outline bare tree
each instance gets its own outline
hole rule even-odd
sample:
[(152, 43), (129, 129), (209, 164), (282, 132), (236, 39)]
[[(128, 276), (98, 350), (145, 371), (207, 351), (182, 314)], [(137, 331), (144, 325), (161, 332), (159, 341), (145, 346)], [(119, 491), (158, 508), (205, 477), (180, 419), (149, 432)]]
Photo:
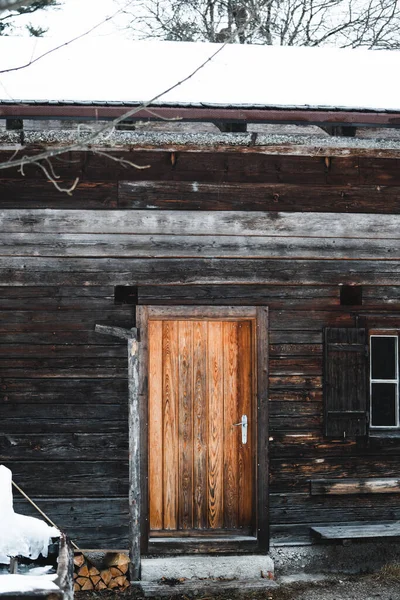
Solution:
[(130, 18), (130, 25), (135, 37), (182, 41), (205, 41), (218, 42), (227, 41), (273, 45), (288, 45), (309, 46), (332, 45), (343, 47), (358, 47), (394, 49), (400, 47), (400, 5), (397, 0), (145, 0), (141, 2), (132, 2), (132, 7), (125, 11)]
[[(58, 6), (60, 4), (58, 0), (0, 0), (0, 35), (5, 35), (13, 32), (15, 20), (18, 16), (33, 14), (40, 10)], [(29, 24), (25, 26), (31, 36), (37, 37), (42, 35), (48, 30), (46, 28)]]

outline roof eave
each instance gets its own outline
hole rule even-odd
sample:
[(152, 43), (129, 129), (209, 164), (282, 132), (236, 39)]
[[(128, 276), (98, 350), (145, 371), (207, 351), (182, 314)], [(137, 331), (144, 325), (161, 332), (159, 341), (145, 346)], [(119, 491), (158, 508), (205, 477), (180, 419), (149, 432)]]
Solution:
[(378, 127), (400, 128), (400, 111), (390, 110), (369, 110), (340, 108), (288, 107), (256, 107), (182, 106), (153, 106), (145, 108), (141, 105), (130, 104), (88, 103), (58, 103), (0, 102), (0, 118), (40, 119), (111, 120), (121, 117), (133, 110), (137, 105), (137, 111), (129, 115), (129, 120), (151, 120), (174, 119), (183, 121), (234, 122), (290, 124), (327, 126)]

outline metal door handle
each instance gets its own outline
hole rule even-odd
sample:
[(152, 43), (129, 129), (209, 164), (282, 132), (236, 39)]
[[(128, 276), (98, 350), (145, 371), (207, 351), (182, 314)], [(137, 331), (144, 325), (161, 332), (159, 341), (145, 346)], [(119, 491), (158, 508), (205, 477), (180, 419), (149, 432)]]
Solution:
[(242, 443), (245, 444), (247, 443), (247, 438), (248, 420), (247, 415), (242, 415), (242, 420), (238, 423), (232, 425), (235, 426), (241, 426), (242, 430), (241, 432), (242, 434)]

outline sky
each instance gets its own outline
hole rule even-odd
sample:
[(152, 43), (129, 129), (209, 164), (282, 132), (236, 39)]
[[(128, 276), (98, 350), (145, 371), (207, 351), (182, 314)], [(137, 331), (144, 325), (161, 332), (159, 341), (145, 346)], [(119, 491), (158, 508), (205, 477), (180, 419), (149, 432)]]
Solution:
[[(128, 4), (128, 0), (124, 4), (124, 0), (63, 0), (62, 6), (57, 9), (49, 9), (45, 11), (40, 11), (27, 17), (20, 17), (14, 22), (19, 24), (30, 23), (37, 26), (48, 27), (48, 31), (45, 37), (51, 37), (61, 40), (67, 39), (81, 34), (106, 18), (116, 13), (121, 6)], [(127, 21), (121, 15), (117, 15), (113, 20), (103, 25), (94, 31), (90, 36), (102, 36), (109, 37), (125, 35), (124, 24)], [(23, 30), (19, 29), (18, 35), (23, 34)]]

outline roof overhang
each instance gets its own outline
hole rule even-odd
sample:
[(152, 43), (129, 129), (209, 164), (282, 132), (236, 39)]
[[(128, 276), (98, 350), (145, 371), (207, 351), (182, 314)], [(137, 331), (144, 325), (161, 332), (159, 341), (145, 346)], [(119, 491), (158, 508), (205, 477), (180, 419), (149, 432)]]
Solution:
[(326, 126), (379, 127), (400, 128), (400, 111), (329, 110), (306, 108), (247, 107), (167, 106), (153, 106), (144, 108), (140, 105), (97, 103), (68, 103), (6, 102), (0, 104), (0, 118), (7, 119), (58, 119), (89, 120), (93, 121), (104, 120), (113, 120), (129, 114), (129, 121), (148, 120), (173, 120), (207, 122), (230, 122), (309, 125)]

